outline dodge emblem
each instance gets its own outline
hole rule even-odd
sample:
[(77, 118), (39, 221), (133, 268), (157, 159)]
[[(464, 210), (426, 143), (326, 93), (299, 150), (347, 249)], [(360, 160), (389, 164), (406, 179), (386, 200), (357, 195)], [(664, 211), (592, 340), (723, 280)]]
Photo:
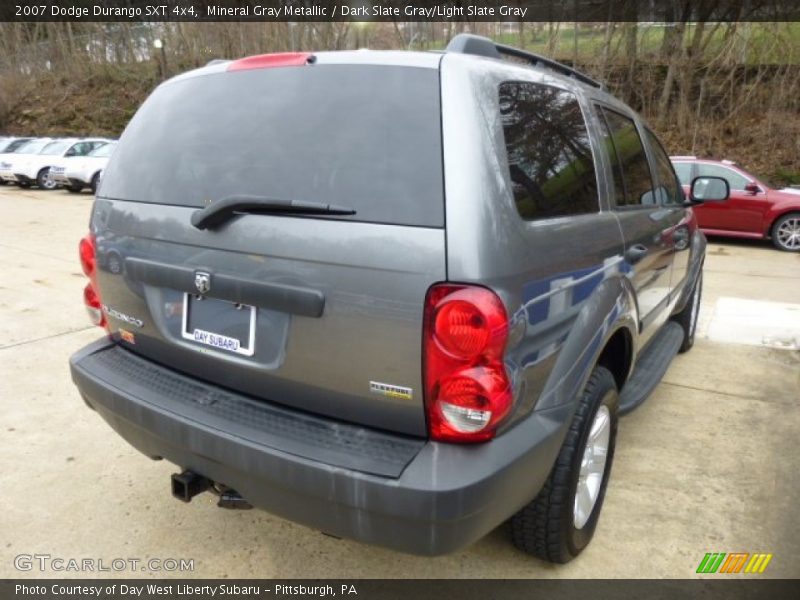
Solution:
[(197, 290), (200, 294), (206, 294), (210, 289), (211, 281), (211, 277), (209, 273), (199, 271), (195, 273), (195, 286)]

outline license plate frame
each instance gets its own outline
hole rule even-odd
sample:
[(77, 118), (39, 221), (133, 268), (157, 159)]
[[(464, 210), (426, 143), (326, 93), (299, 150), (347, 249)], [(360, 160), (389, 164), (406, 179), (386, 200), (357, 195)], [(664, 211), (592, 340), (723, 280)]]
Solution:
[[(244, 345), (242, 340), (209, 330), (195, 327), (192, 331), (189, 331), (190, 308), (191, 304), (190, 298), (195, 297), (195, 294), (184, 293), (182, 315), (181, 334), (182, 338), (193, 342), (199, 345), (218, 350), (222, 352), (244, 356), (253, 356), (255, 349), (256, 315), (256, 306), (238, 304), (242, 307), (237, 309), (237, 303), (217, 299), (213, 301), (230, 305), (230, 310), (249, 310), (249, 321), (247, 345)], [(204, 301), (195, 298), (195, 302)]]

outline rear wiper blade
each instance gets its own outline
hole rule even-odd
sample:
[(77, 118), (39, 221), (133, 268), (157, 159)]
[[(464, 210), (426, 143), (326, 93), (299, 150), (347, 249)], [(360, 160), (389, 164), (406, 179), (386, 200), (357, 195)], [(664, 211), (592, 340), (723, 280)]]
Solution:
[(236, 195), (223, 198), (204, 208), (193, 213), (191, 217), (191, 224), (198, 229), (212, 229), (222, 224), (238, 213), (314, 214), (350, 215), (357, 214), (354, 209), (343, 206), (313, 202), (278, 200), (264, 197), (247, 195)]

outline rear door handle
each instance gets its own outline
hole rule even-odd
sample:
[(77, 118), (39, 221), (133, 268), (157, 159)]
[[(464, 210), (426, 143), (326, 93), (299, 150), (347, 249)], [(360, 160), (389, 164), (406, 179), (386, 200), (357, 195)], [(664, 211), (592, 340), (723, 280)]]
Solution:
[(641, 244), (635, 244), (625, 251), (625, 260), (631, 264), (636, 264), (646, 256), (648, 252), (648, 248)]

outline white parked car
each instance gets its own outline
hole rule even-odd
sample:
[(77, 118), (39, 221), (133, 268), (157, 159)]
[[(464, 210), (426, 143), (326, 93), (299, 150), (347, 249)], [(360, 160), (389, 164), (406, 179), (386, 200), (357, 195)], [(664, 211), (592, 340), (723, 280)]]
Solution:
[[(19, 150), (30, 142), (36, 138), (29, 137), (2, 137), (0, 140), (0, 164), (4, 160), (11, 160), (4, 158), (4, 155), (17, 153)], [(6, 185), (8, 182), (4, 179), (0, 177), (0, 185)]]
[(63, 158), (50, 167), (49, 175), (56, 185), (64, 187), (70, 192), (77, 193), (87, 186), (95, 193), (99, 179), (116, 145), (116, 142), (110, 142), (97, 147), (85, 156), (75, 156)]
[(13, 174), (13, 162), (26, 159), (30, 155), (37, 155), (54, 140), (46, 136), (45, 138), (36, 138), (27, 143), (22, 145), (12, 152), (5, 152), (0, 155), (0, 178), (6, 183), (18, 183)]
[[(0, 165), (0, 177), (14, 181), (21, 187), (26, 188), (36, 185), (41, 189), (49, 190), (55, 188), (56, 184), (49, 176), (49, 169), (59, 159), (72, 156), (84, 156), (99, 146), (107, 144), (109, 140), (98, 138), (65, 138), (52, 141), (35, 154), (29, 153), (22, 154)], [(3, 166), (7, 163), (10, 163), (8, 167)]]

